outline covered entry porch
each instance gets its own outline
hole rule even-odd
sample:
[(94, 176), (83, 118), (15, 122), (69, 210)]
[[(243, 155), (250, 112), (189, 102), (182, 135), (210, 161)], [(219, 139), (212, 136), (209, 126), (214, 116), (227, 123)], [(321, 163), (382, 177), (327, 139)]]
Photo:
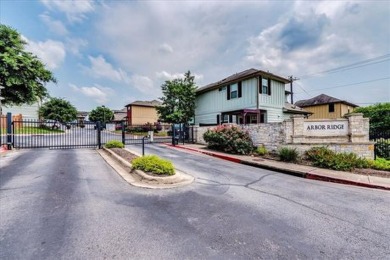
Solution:
[(218, 124), (229, 123), (234, 123), (244, 125), (248, 124), (252, 124), (265, 123), (266, 119), (266, 115), (267, 111), (266, 110), (256, 109), (240, 109), (242, 110), (238, 110), (222, 112), (220, 120), (216, 120)]

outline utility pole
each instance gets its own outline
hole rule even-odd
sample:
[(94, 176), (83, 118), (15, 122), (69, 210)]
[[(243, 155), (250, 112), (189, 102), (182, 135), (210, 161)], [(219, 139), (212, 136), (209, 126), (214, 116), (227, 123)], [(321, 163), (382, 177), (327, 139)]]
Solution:
[(299, 80), (298, 78), (294, 77), (292, 76), (293, 75), (289, 76), (290, 81), (290, 85), (291, 99), (291, 104), (294, 104), (293, 99), (293, 81)]

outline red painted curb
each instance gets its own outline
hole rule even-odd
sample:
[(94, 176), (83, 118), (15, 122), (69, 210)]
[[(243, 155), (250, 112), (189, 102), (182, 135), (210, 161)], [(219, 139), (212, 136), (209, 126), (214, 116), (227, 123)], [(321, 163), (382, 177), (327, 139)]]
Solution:
[(307, 179), (324, 181), (329, 182), (344, 184), (370, 188), (381, 189), (386, 190), (390, 190), (390, 187), (386, 187), (378, 185), (371, 184), (358, 182), (347, 180), (339, 179), (331, 177), (324, 176), (307, 173), (306, 176)]
[(167, 146), (172, 146), (170, 147), (178, 148), (186, 150), (188, 150), (204, 154), (215, 157), (229, 161), (237, 163), (241, 163), (241, 160), (239, 159), (228, 156), (216, 154), (211, 152), (203, 151), (197, 150), (199, 149), (194, 149), (177, 145), (173, 146), (172, 144), (167, 144)]

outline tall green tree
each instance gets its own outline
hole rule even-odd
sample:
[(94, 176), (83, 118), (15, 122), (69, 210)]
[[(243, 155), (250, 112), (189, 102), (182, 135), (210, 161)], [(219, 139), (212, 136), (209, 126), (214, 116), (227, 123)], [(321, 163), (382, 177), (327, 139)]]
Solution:
[(190, 70), (184, 74), (184, 78), (180, 78), (167, 81), (162, 85), (162, 92), (164, 96), (159, 99), (163, 102), (162, 107), (157, 107), (157, 111), (159, 115), (161, 120), (168, 123), (182, 123), (187, 124), (194, 117), (195, 113), (195, 105), (196, 91), (197, 87), (194, 81), (194, 76), (192, 76)]
[(39, 109), (39, 116), (44, 118), (45, 119), (55, 120), (57, 122), (64, 123), (72, 121), (76, 119), (77, 117), (77, 110), (70, 102), (60, 98), (51, 98), (51, 99), (43, 104)]
[(93, 122), (97, 122), (99, 121), (104, 124), (111, 121), (112, 120), (114, 115), (112, 111), (108, 108), (104, 106), (99, 106), (92, 110), (89, 115), (89, 120)]
[(4, 88), (1, 92), (1, 96), (4, 97), (3, 104), (8, 105), (15, 105), (30, 104), (49, 96), (45, 84), (51, 82), (56, 83), (56, 80), (51, 72), (45, 68), (45, 65), (33, 54), (25, 50), (26, 42), (22, 39), (20, 34), (15, 30), (8, 26), (0, 24), (0, 85), (4, 86)]
[(363, 113), (364, 117), (366, 117), (370, 119), (370, 131), (385, 131), (390, 129), (390, 102), (385, 102), (387, 103), (380, 103), (373, 105), (365, 107), (359, 107), (354, 110), (354, 112), (359, 113)]

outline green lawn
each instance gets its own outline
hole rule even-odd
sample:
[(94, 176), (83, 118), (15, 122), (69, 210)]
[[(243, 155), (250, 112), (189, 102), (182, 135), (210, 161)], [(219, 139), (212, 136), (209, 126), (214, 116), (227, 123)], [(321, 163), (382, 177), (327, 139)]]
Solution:
[[(64, 133), (64, 131), (62, 130), (56, 129), (52, 129), (36, 127), (23, 127), (21, 128), (15, 129), (15, 134), (41, 134), (58, 133)], [(4, 133), (3, 130), (2, 133)]]

